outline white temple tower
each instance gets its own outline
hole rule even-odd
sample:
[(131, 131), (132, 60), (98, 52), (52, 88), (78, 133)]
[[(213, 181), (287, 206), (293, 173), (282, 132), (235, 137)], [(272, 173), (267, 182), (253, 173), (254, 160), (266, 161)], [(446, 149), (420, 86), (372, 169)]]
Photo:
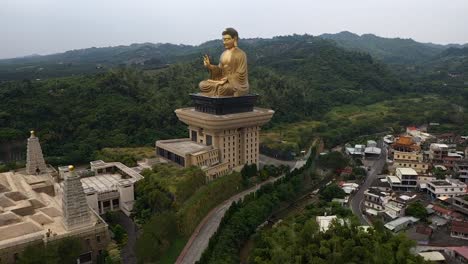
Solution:
[(63, 214), (63, 218), (64, 224), (67, 230), (70, 230), (79, 227), (85, 226), (91, 223), (91, 218), (87, 202), (80, 178), (74, 171), (74, 166), (69, 166), (70, 175), (65, 176), (63, 183), (63, 195), (62, 202)]
[(44, 159), (41, 147), (39, 141), (39, 140), (35, 135), (34, 131), (31, 131), (31, 135), (28, 139), (27, 146), (27, 151), (26, 170), (28, 174), (32, 174), (32, 175), (45, 173), (47, 172), (47, 168)]

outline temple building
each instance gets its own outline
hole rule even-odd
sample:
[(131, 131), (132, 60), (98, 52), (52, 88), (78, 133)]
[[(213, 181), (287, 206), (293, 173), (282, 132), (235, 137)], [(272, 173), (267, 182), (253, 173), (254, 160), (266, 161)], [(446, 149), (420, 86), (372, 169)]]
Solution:
[(27, 146), (27, 152), (26, 169), (27, 173), (32, 175), (39, 174), (47, 173), (47, 168), (39, 141), (38, 137), (35, 136), (35, 132), (31, 130), (31, 134), (29, 139), (28, 137)]
[[(83, 170), (75, 172), (79, 175), (78, 180), (81, 184), (88, 205), (96, 212), (101, 215), (109, 211), (121, 211), (128, 216), (130, 215), (135, 201), (134, 194), (134, 184), (138, 181), (143, 179), (143, 176), (130, 168), (119, 162), (105, 162), (100, 160), (90, 162), (91, 170)], [(70, 173), (68, 166), (59, 167), (59, 179), (65, 179)], [(58, 191), (66, 189), (66, 181), (62, 181), (58, 186)]]
[(0, 263), (16, 263), (22, 251), (30, 245), (53, 242), (68, 237), (78, 238), (82, 246), (82, 252), (75, 263), (96, 263), (98, 256), (104, 252), (110, 240), (107, 224), (98, 214), (87, 205), (84, 191), (80, 183), (79, 178), (73, 171), (64, 179), (63, 192), (54, 192), (54, 178), (49, 174), (32, 175), (23, 170), (16, 172), (0, 173)]
[(272, 118), (274, 111), (270, 109), (259, 108), (254, 106), (258, 96), (252, 94), (236, 97), (210, 97), (197, 94), (191, 94), (194, 107), (183, 108), (175, 110), (177, 117), (188, 126), (188, 138), (156, 141), (156, 154), (181, 166), (186, 167), (194, 165), (203, 168), (209, 180), (225, 175), (234, 170), (239, 170), (246, 164), (258, 164), (259, 158), (260, 126), (266, 123)]

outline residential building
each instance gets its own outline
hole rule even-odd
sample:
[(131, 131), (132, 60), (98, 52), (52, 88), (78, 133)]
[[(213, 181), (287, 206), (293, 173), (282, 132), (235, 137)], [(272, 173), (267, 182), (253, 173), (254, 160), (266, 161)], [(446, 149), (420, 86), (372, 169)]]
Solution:
[(326, 216), (326, 215), (324, 216), (318, 216), (317, 215), (316, 220), (319, 226), (320, 231), (322, 232), (326, 232), (329, 228), (333, 221), (338, 221), (339, 223), (343, 223), (343, 219), (339, 219), (336, 215)]
[(433, 229), (427, 226), (423, 225), (418, 225), (416, 226), (411, 228), (406, 234), (407, 235), (409, 239), (416, 241), (418, 245), (428, 245), (430, 241), (433, 231)]
[(385, 224), (384, 226), (391, 231), (395, 232), (395, 233), (407, 228), (411, 226), (415, 223), (419, 221), (419, 219), (414, 217), (401, 217)]
[(451, 247), (447, 248), (450, 255), (454, 257), (456, 261), (458, 261), (457, 263), (463, 264), (467, 264), (468, 262), (468, 246), (463, 246), (459, 247)]
[(454, 209), (466, 215), (468, 215), (468, 195), (464, 194), (466, 195), (462, 195), (458, 196), (452, 198), (452, 205)]
[(441, 199), (442, 198), (449, 198), (466, 194), (467, 186), (466, 184), (458, 180), (454, 179), (448, 179), (444, 180), (440, 180), (432, 181), (427, 183), (427, 190), (431, 197), (435, 199), (437, 198)]
[(388, 176), (387, 177), (388, 181), (393, 190), (409, 191), (417, 188), (418, 173), (413, 169), (411, 168), (396, 168), (394, 177), (390, 175)]
[(421, 142), (423, 142), (429, 139), (433, 138), (433, 136), (427, 133), (422, 131), (415, 127), (407, 127), (406, 132), (408, 135), (412, 137), (414, 141)]
[(452, 221), (451, 224), (451, 237), (463, 239), (468, 240), (468, 222), (462, 221)]
[(464, 182), (468, 182), (468, 159), (463, 159), (465, 160), (460, 160), (455, 162), (454, 167), (454, 171), (458, 176), (459, 180)]
[(463, 155), (460, 154), (453, 150), (449, 149), (449, 147), (447, 144), (433, 143), (430, 145), (429, 152), (429, 158), (432, 163), (442, 165), (448, 168), (453, 168), (456, 162), (463, 159)]
[(392, 190), (387, 178), (387, 175), (382, 175), (384, 176), (379, 176), (379, 178), (374, 179), (374, 180), (371, 184), (371, 188), (377, 189), (384, 192), (389, 192)]
[(434, 214), (447, 220), (460, 219), (460, 214), (450, 209), (448, 209), (439, 205), (435, 204), (430, 204), (425, 208), (429, 209), (431, 210), (427, 210), (434, 213)]
[(346, 147), (345, 150), (348, 155), (361, 158), (362, 157), (364, 157), (365, 153), (366, 146), (364, 145), (358, 144), (353, 147), (355, 148), (350, 147)]
[(406, 203), (398, 199), (390, 199), (384, 204), (384, 208), (385, 214), (388, 218), (392, 219), (392, 220), (397, 218), (400, 217), (404, 216), (405, 212)]
[(385, 144), (389, 145), (393, 143), (394, 143), (394, 139), (393, 135), (387, 135), (383, 137), (383, 140)]
[(423, 162), (423, 154), (419, 152), (410, 152), (394, 151), (393, 156), (394, 160), (393, 167), (396, 168), (411, 168), (415, 170), (416, 172), (421, 173), (427, 173), (430, 167), (429, 163)]
[(387, 194), (383, 192), (378, 189), (372, 188), (368, 188), (364, 193), (364, 205), (367, 212), (367, 209), (371, 209), (376, 211), (379, 212), (384, 210), (384, 205), (388, 199)]

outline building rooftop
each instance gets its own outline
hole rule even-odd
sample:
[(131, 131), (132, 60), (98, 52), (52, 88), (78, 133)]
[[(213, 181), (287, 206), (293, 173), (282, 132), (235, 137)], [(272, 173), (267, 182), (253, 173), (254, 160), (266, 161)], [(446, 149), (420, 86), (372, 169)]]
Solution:
[(435, 150), (444, 150), (448, 149), (448, 145), (446, 144), (437, 143), (433, 143), (430, 145), (430, 149)]
[(399, 136), (401, 137), (397, 138), (394, 144), (401, 145), (405, 145), (410, 146), (415, 144), (412, 139), (412, 137), (408, 136)]
[(468, 259), (468, 246), (464, 246), (460, 247), (451, 247), (449, 248), (456, 252), (460, 255), (464, 257), (466, 259)]
[(87, 228), (94, 228), (97, 223), (105, 223), (99, 216), (92, 212), (91, 215), (91, 221), (88, 225), (78, 229), (70, 231), (66, 229), (63, 223), (62, 206), (62, 196), (60, 192), (58, 195), (52, 196), (43, 192), (36, 192), (28, 182), (28, 175), (24, 175), (17, 173), (8, 172), (6, 173), (0, 173), (0, 182), (4, 188), (0, 189), (0, 249), (5, 248), (30, 241), (45, 239), (47, 237), (48, 231), (51, 238), (67, 236), (71, 233), (80, 232)]
[(385, 224), (385, 227), (390, 230), (393, 230), (400, 225), (408, 222), (409, 221), (413, 222), (414, 223), (418, 221), (419, 221), (419, 219), (414, 217), (401, 217), (397, 219), (392, 221)]
[(391, 175), (387, 176), (387, 177), (389, 181), (389, 182), (393, 184), (394, 183), (399, 183), (400, 185), (401, 181), (400, 178), (396, 177), (398, 176), (392, 176)]
[(93, 189), (99, 193), (101, 193), (118, 190), (118, 185), (133, 183), (133, 181), (124, 178), (119, 174), (100, 174), (100, 175), (89, 177), (85, 177), (80, 179), (84, 189), (87, 190)]
[(366, 190), (366, 192), (380, 197), (384, 197), (388, 195), (386, 193), (381, 191), (378, 189), (372, 188), (368, 188), (370, 189)]
[(443, 186), (452, 187), (460, 187), (465, 188), (466, 186), (466, 184), (456, 179), (447, 179), (445, 180), (437, 180), (428, 182), (428, 184), (434, 185), (439, 187)]
[(380, 155), (381, 153), (381, 149), (376, 147), (366, 147), (365, 149), (365, 153), (367, 154)]
[(376, 178), (376, 180), (375, 178), (371, 184), (371, 187), (377, 187), (390, 188), (390, 184), (389, 184), (387, 179), (385, 178)]
[(183, 138), (185, 139), (162, 140), (157, 141), (156, 145), (179, 155), (184, 156), (188, 154), (196, 153), (202, 151), (210, 150), (214, 147), (208, 146), (195, 142), (188, 138)]
[(335, 215), (331, 215), (333, 216), (318, 216), (317, 215), (316, 220), (319, 226), (321, 231), (324, 232), (328, 230), (331, 223), (334, 219), (337, 219), (337, 216)]
[(403, 175), (412, 175), (417, 176), (418, 174), (414, 169), (410, 168), (396, 168), (397, 172), (398, 171)]
[(436, 251), (431, 251), (429, 252), (423, 252), (419, 253), (420, 256), (424, 258), (425, 261), (443, 261), (447, 260), (445, 258), (440, 252)]
[(468, 222), (461, 221), (457, 221), (453, 220), (451, 224), (452, 224), (451, 230), (452, 232), (456, 232), (466, 234), (468, 234)]

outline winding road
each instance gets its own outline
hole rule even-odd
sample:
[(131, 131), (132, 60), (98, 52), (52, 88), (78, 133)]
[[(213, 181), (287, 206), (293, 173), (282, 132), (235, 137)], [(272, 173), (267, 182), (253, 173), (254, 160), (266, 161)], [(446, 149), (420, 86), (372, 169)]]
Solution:
[[(262, 185), (273, 182), (283, 177), (283, 175), (276, 178), (272, 178), (240, 193), (235, 195), (213, 209), (202, 221), (197, 227), (187, 243), (176, 261), (177, 264), (192, 264), (199, 260), (203, 252), (207, 247), (211, 237), (216, 231), (225, 213), (233, 202), (241, 200), (245, 196), (259, 189)], [(310, 154), (310, 151), (303, 160), (298, 160), (292, 168), (293, 169), (302, 167)]]
[(362, 209), (364, 197), (364, 192), (369, 188), (371, 184), (377, 177), (377, 176), (382, 170), (386, 162), (387, 156), (387, 148), (382, 146), (382, 141), (380, 140), (378, 144), (382, 151), (381, 155), (379, 159), (373, 160), (366, 160), (365, 162), (366, 166), (372, 168), (368, 172), (367, 176), (363, 184), (359, 188), (352, 198), (351, 203), (351, 210), (359, 219), (362, 225), (369, 225), (370, 223), (364, 214)]

